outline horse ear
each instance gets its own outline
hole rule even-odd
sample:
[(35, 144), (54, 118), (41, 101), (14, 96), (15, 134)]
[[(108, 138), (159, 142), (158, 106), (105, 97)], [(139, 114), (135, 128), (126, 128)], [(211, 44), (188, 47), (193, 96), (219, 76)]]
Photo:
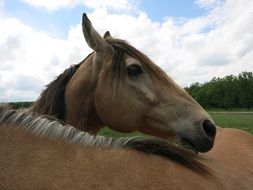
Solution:
[(102, 50), (106, 48), (107, 44), (106, 42), (100, 35), (93, 27), (90, 21), (85, 13), (83, 13), (82, 20), (82, 28), (85, 39), (89, 46), (91, 48), (95, 51), (97, 52)]
[(109, 31), (106, 31), (106, 32), (103, 37), (104, 39), (108, 38), (112, 38), (112, 37)]

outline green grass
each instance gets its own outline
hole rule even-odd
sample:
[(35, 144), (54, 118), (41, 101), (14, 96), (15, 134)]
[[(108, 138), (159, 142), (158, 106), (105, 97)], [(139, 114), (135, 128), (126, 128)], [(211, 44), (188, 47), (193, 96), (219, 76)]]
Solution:
[(221, 108), (211, 108), (206, 110), (210, 111), (214, 111), (217, 112), (215, 111), (220, 112), (253, 112), (253, 108), (248, 109), (242, 108), (233, 108), (229, 109)]
[(249, 132), (253, 134), (253, 113), (235, 113), (231, 112), (227, 113), (223, 113), (215, 112), (216, 113), (209, 112), (212, 117), (217, 125), (224, 128), (237, 128), (248, 131)]
[(99, 131), (99, 135), (101, 135), (109, 137), (126, 137), (141, 136), (148, 136), (146, 135), (145, 135), (139, 132), (125, 133), (115, 131), (107, 127), (104, 128)]

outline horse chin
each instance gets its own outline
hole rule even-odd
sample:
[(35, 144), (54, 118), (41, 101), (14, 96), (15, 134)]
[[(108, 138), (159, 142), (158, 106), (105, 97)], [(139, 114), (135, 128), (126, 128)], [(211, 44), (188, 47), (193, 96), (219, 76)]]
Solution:
[(182, 138), (184, 139), (181, 139), (181, 143), (183, 146), (185, 148), (191, 151), (195, 154), (197, 155), (199, 152), (200, 151), (197, 151), (195, 147), (191, 142), (186, 139)]

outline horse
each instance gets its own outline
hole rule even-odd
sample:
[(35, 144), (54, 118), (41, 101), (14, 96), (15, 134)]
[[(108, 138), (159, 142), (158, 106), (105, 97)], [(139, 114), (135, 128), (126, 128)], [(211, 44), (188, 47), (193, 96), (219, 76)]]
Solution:
[[(240, 189), (251, 190), (253, 185), (253, 137), (247, 133), (234, 129), (218, 129), (215, 144), (213, 149), (207, 153), (196, 156), (187, 150), (169, 143), (169, 141), (156, 138), (124, 138), (114, 139), (91, 135), (67, 125), (63, 125), (58, 121), (51, 118), (49, 120), (44, 116), (38, 116), (11, 110), (0, 110), (0, 189), (13, 190), (30, 190), (37, 189), (58, 190), (62, 189), (75, 190), (95, 189), (102, 190), (126, 190), (130, 189), (135, 190), (143, 189), (190, 190), (198, 189), (205, 190), (236, 190)], [(171, 147), (174, 148), (173, 152), (176, 157), (171, 157)], [(231, 136), (235, 138), (231, 141)]]
[(216, 131), (215, 125), (210, 115), (180, 87), (160, 68), (156, 65), (144, 54), (123, 40), (113, 38), (108, 31), (102, 36), (96, 31), (85, 13), (82, 18), (82, 29), (86, 42), (93, 51), (82, 61), (78, 64), (74, 65), (67, 69), (48, 85), (34, 104), (29, 111), (42, 115), (51, 115), (75, 127), (95, 135), (102, 127), (109, 126), (111, 129), (123, 132), (130, 132), (137, 131), (165, 139), (178, 139), (183, 142), (196, 153), (201, 152), (207, 152), (213, 147)]
[[(68, 125), (63, 125), (57, 120), (50, 117), (51, 121), (45, 116), (36, 116), (22, 112), (0, 108), (0, 140), (1, 144), (0, 153), (0, 165), (1, 169), (0, 176), (0, 187), (4, 189), (31, 189), (29, 182), (20, 186), (15, 182), (22, 183), (24, 182), (22, 175), (26, 177), (40, 171), (42, 166), (46, 168), (50, 167), (55, 168), (50, 164), (61, 163), (60, 166), (66, 166), (64, 172), (73, 172), (67, 168), (70, 160), (79, 164), (83, 157), (90, 158), (96, 156), (102, 158), (106, 152), (112, 152), (115, 157), (118, 151), (120, 157), (134, 150), (148, 154), (156, 154), (175, 161), (182, 165), (191, 169), (194, 171), (207, 176), (210, 175), (205, 166), (198, 162), (190, 151), (179, 146), (157, 138), (142, 138), (138, 137), (132, 138), (118, 138), (114, 139), (109, 137), (97, 136), (90, 135), (89, 133), (76, 129)], [(50, 189), (54, 186), (50, 179), (49, 187), (41, 187), (38, 189)], [(14, 176), (13, 171), (15, 174), (15, 179), (14, 184), (18, 186), (12, 187), (11, 176)], [(39, 175), (42, 181), (46, 178), (50, 178), (50, 176)], [(124, 154), (119, 153), (124, 149)], [(73, 160), (64, 159), (69, 157)], [(104, 164), (103, 160), (100, 164)], [(77, 170), (77, 165), (74, 164)], [(86, 161), (84, 165), (88, 164)], [(29, 177), (29, 179), (35, 179)], [(96, 153), (101, 152), (101, 154)]]

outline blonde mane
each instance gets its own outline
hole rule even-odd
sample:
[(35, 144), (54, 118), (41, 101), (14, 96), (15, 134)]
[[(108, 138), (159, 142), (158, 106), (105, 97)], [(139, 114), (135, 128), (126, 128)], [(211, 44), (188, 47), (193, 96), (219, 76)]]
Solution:
[(24, 112), (19, 112), (12, 110), (5, 110), (0, 112), (0, 124), (4, 123), (7, 124), (12, 124), (8, 126), (14, 125), (28, 132), (32, 133), (37, 136), (45, 136), (52, 140), (64, 140), (71, 143), (76, 144), (82, 144), (95, 146), (110, 147), (125, 147), (128, 142), (132, 140), (132, 138), (117, 138), (115, 139), (97, 135), (95, 136), (88, 133), (80, 130), (69, 125), (63, 125), (60, 121), (48, 116), (35, 116), (31, 114), (28, 114)]
[(37, 116), (23, 112), (1, 108), (0, 109), (0, 128), (3, 127), (17, 128), (21, 129), (38, 137), (45, 137), (53, 141), (58, 140), (62, 140), (68, 143), (98, 147), (105, 148), (130, 149), (138, 151), (161, 156), (179, 163), (201, 174), (210, 175), (210, 173), (206, 167), (197, 161), (192, 152), (184, 148), (178, 144), (157, 138), (151, 137), (131, 137), (133, 138), (123, 137), (115, 138), (99, 136), (94, 136), (73, 127), (69, 125), (64, 125), (57, 120), (51, 117), (45, 116)]

